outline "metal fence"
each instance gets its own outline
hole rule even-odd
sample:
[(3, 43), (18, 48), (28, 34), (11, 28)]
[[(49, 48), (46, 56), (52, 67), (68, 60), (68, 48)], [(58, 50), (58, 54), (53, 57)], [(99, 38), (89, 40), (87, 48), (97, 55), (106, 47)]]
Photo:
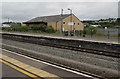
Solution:
[(108, 29), (98, 29), (96, 33), (97, 34), (108, 35), (108, 34), (111, 35), (116, 35), (120, 34), (120, 31), (119, 33), (120, 29), (114, 29), (110, 28)]

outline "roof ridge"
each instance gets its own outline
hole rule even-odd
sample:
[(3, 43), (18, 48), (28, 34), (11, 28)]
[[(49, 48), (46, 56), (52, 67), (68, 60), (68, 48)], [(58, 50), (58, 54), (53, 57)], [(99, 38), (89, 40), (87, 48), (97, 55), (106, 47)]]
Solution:
[[(49, 17), (52, 16), (50, 17), (55, 16), (60, 16), (61, 14), (60, 14), (58, 15), (54, 15), (42, 16), (38, 16), (41, 17)], [(62, 15), (69, 15), (71, 14), (63, 14)]]
[[(42, 21), (47, 22), (56, 22), (61, 20), (60, 16), (61, 18), (61, 13), (60, 15), (56, 15), (46, 16), (42, 16), (34, 18), (26, 22), (38, 22)], [(69, 16), (71, 14), (63, 14), (62, 16), (62, 20), (63, 19)]]

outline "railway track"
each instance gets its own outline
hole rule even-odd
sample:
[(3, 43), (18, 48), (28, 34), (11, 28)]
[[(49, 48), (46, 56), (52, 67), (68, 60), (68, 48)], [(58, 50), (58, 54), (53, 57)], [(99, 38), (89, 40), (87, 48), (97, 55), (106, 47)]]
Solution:
[[(36, 57), (37, 56), (28, 55), (30, 54), (21, 53), (17, 51), (16, 52), (8, 49), (3, 48), (7, 46), (9, 46), (7, 47), (13, 48), (15, 47), (11, 47), (8, 45), (3, 44), (3, 46), (2, 50), (3, 50), (14, 53), (15, 54), (23, 56), (28, 57), (31, 59), (32, 57), (33, 60), (40, 61), (41, 63), (41, 61), (48, 64), (53, 65), (56, 67), (57, 66), (59, 68), (65, 69), (71, 72), (71, 71), (78, 74), (80, 73), (86, 75), (90, 77), (90, 78), (87, 79), (106, 79), (106, 78), (95, 74), (84, 71), (81, 71), (81, 70), (70, 67), (60, 64), (50, 61)], [(18, 48), (18, 50), (22, 50), (20, 49)], [(17, 47), (14, 48), (17, 49)], [(23, 51), (26, 52), (28, 51)], [(0, 47), (0, 49), (1, 49), (1, 48)]]
[[(27, 38), (24, 36), (22, 37), (18, 35), (19, 36), (13, 36), (15, 35), (11, 36), (7, 35), (3, 35), (3, 39), (14, 40), (14, 41), (27, 42), (28, 43), (41, 45), (46, 46), (53, 47), (57, 48), (70, 50), (79, 51), (87, 53), (91, 53), (94, 54), (92, 53), (102, 55), (109, 56), (117, 58), (119, 58), (119, 53), (115, 54), (117, 53), (111, 54), (110, 53), (110, 52), (101, 51), (97, 50), (87, 49), (79, 47), (67, 46), (55, 43), (45, 42), (43, 42), (39, 39), (30, 39), (30, 37), (27, 37)], [(94, 73), (91, 75), (90, 73), (93, 73), (91, 72), (89, 73), (88, 73), (80, 71), (79, 70), (77, 66), (79, 65), (76, 65), (76, 67), (71, 67), (71, 65), (67, 65), (63, 63), (62, 66), (58, 61), (56, 62), (53, 61), (57, 59), (53, 59), (50, 61), (48, 60), (47, 62), (47, 59), (51, 59), (52, 58), (47, 57), (49, 58), (46, 57), (42, 58), (44, 56), (40, 55), (40, 57), (37, 55), (33, 55), (32, 53), (28, 53), (31, 51), (22, 50), (19, 49), (21, 48), (16, 49), (16, 47), (10, 48), (12, 47), (8, 47), (10, 50), (14, 49), (12, 50), (17, 51), (21, 50), (19, 51), (21, 52), (16, 52), (31, 57), (38, 60), (42, 60), (49, 63), (59, 66), (61, 66), (61, 67), (69, 69), (74, 71), (81, 72), (85, 74), (87, 74), (92, 76), (96, 78), (96, 77), (99, 79), (99, 78), (102, 79), (104, 77), (105, 79), (104, 75), (102, 78), (101, 76), (103, 75), (98, 76), (98, 77), (96, 76), (100, 74), (98, 74)], [(4, 44), (3, 47), (4, 48), (6, 48), (8, 48), (6, 47), (4, 47)], [(95, 69), (91, 70), (93, 71)], [(93, 75), (95, 74), (97, 75)], [(36, 57), (37, 56), (39, 57)]]
[(42, 41), (37, 39), (30, 39), (31, 37), (30, 36), (26, 36), (26, 38), (23, 34), (22, 36), (20, 35), (21, 36), (12, 34), (8, 35), (10, 34), (5, 35), (7, 34), (2, 34), (3, 39), (7, 39), (12, 40), (24, 42), (35, 44), (46, 46), (48, 46), (58, 48), (70, 50), (83, 52), (95, 54), (109, 56), (119, 58), (120, 57), (120, 53), (118, 52), (113, 52), (101, 50), (97, 50), (93, 49), (83, 48), (79, 46), (77, 47), (66, 45), (62, 45), (57, 43), (45, 42)]

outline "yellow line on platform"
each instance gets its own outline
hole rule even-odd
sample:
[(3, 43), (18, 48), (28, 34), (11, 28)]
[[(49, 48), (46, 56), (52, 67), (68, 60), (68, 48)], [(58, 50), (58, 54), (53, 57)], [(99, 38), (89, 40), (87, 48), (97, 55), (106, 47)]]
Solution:
[[(39, 69), (7, 56), (5, 55), (2, 55), (2, 59), (4, 59), (5, 61), (10, 62), (10, 63), (7, 63), (5, 62), (5, 64), (9, 65), (10, 66), (16, 68), (16, 70), (18, 70), (19, 71), (25, 73), (27, 75), (31, 77), (34, 77), (34, 79), (41, 79), (41, 78), (38, 78), (38, 77), (47, 78), (47, 77), (55, 77), (56, 79), (63, 79), (61, 77), (58, 76), (50, 73), (43, 70)], [(25, 72), (25, 70), (28, 71), (28, 72)], [(3, 60), (1, 60), (2, 62)], [(14, 67), (14, 65), (16, 66)], [(32, 72), (33, 74), (31, 74)], [(34, 76), (33, 74), (35, 74)], [(13, 63), (13, 66), (12, 66)], [(10, 63), (12, 63), (10, 64)], [(31, 72), (29, 73), (29, 72)], [(37, 76), (39, 76), (37, 77)], [(4, 63), (4, 62), (3, 63)], [(17, 67), (18, 66), (18, 67)], [(25, 70), (24, 69), (25, 69)]]
[(42, 79), (38, 77), (37, 76), (32, 74), (28, 72), (23, 70), (23, 69), (18, 68), (18, 67), (11, 64), (1, 59), (0, 58), (0, 62), (1, 62), (13, 68), (18, 71), (24, 73), (22, 74), (28, 75), (28, 76), (33, 78), (34, 79)]

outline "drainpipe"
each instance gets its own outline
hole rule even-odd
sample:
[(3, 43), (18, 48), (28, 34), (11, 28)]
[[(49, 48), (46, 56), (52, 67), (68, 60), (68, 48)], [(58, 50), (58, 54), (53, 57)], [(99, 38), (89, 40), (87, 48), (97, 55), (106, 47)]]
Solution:
[(62, 17), (63, 13), (63, 9), (61, 9), (61, 28), (60, 32), (63, 32), (63, 15)]
[(56, 23), (56, 32), (57, 30), (57, 24), (58, 20)]

